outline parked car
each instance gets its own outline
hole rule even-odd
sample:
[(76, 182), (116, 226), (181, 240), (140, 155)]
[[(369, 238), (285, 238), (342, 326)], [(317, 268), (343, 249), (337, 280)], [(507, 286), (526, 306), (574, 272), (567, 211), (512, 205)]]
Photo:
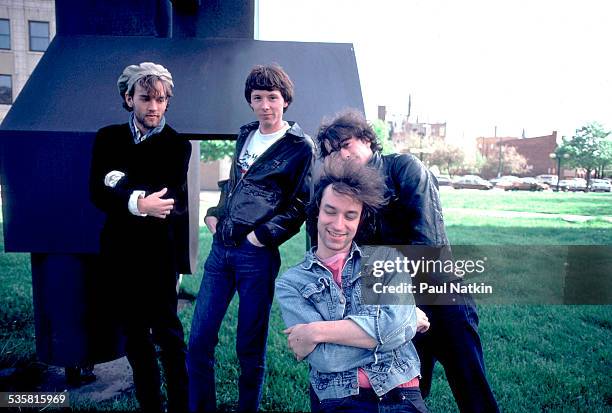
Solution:
[[(586, 180), (579, 178), (572, 178), (574, 179), (563, 180), (559, 181), (558, 186), (560, 191), (566, 191), (576, 192), (580, 191), (583, 192), (587, 192)], [(553, 186), (553, 190), (557, 191), (557, 186)]]
[(609, 180), (603, 179), (591, 179), (590, 184), (590, 191), (595, 192), (612, 192), (612, 185)]
[(549, 189), (549, 185), (545, 183), (538, 182), (535, 178), (529, 177), (521, 178), (513, 182), (511, 189), (514, 190), (524, 190), (537, 191), (541, 191)]
[(504, 189), (506, 191), (514, 189), (514, 184), (518, 182), (521, 179), (515, 176), (503, 176), (498, 180), (496, 184), (495, 183), (496, 188)]
[(544, 174), (536, 176), (536, 180), (539, 182), (548, 184), (550, 186), (556, 185), (558, 180), (558, 176), (557, 175)]
[(453, 188), (458, 189), (480, 189), (487, 190), (492, 189), (493, 185), (489, 181), (485, 180), (478, 176), (474, 175), (468, 175), (461, 177), (456, 180), (452, 183)]
[(568, 191), (569, 186), (573, 185), (572, 184), (572, 180), (569, 179), (565, 180), (566, 179), (558, 181), (558, 184), (553, 187), (553, 191), (558, 191), (556, 190), (563, 191)]
[(495, 178), (489, 179), (489, 182), (495, 187), (498, 182), (503, 178), (501, 177), (497, 177)]
[(447, 175), (440, 175), (436, 177), (438, 182), (438, 185), (441, 186), (450, 186), (452, 185), (452, 181), (450, 177)]

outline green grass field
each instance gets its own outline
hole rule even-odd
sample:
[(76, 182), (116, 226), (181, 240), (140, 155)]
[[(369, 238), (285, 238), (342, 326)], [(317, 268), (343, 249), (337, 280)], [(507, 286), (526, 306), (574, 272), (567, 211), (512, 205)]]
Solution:
[[(541, 411), (566, 412), (612, 412), (612, 359), (611, 355), (612, 305), (481, 305), (479, 309), (480, 327), (489, 380), (503, 412)], [(578, 223), (570, 223), (560, 219), (508, 218), (480, 217), (454, 210), (445, 214), (448, 235), (453, 245), (612, 245), (612, 223), (601, 219)], [(0, 369), (31, 364), (35, 361), (33, 338), (29, 255), (1, 253), (0, 258), (0, 301)], [(442, 207), (490, 209), (586, 215), (611, 215), (612, 194), (507, 193), (468, 191), (442, 191)], [(275, 302), (272, 312), (268, 342), (267, 376), (262, 410), (299, 411), (308, 410), (307, 369), (305, 363), (296, 363), (288, 349), (281, 331), (284, 327)], [(234, 348), (238, 299), (234, 299), (221, 329), (216, 361), (224, 368), (217, 370), (217, 388), (219, 403), (224, 410), (232, 410), (237, 399), (238, 364)], [(442, 369), (437, 366), (431, 395), (426, 401), (431, 412), (455, 412), (456, 408)], [(302, 232), (282, 246), (283, 270), (302, 259), (305, 237)], [(134, 406), (132, 393), (115, 400), (95, 405), (100, 410), (130, 409)], [(202, 277), (200, 265), (197, 275), (185, 277), (182, 287), (186, 293), (195, 295)], [(201, 229), (200, 262), (204, 259), (210, 248), (211, 237), (207, 230)], [(188, 335), (193, 309), (193, 304), (184, 307), (180, 315)]]
[(549, 191), (538, 192), (522, 191), (515, 191), (503, 192), (496, 190), (489, 191), (467, 190), (454, 190), (444, 187), (441, 192), (443, 201), (443, 207), (450, 208), (463, 208), (547, 213), (583, 215), (597, 215), (612, 216), (612, 202), (610, 202), (610, 193), (555, 192)]

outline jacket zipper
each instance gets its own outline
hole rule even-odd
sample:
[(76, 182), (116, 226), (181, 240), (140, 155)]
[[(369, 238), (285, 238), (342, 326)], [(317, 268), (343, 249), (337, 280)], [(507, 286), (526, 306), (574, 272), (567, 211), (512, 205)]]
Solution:
[[(262, 159), (263, 159), (271, 153), (273, 148), (280, 145), (280, 142), (287, 136), (287, 132), (292, 128), (290, 127), (282, 138), (279, 139), (263, 153), (261, 157), (257, 158), (251, 166), (240, 178), (236, 185), (232, 188), (228, 194), (228, 201), (234, 193), (239, 184), (243, 181), (247, 174), (257, 165), (263, 163)], [(234, 159), (233, 165), (235, 169), (236, 159)], [(248, 134), (255, 133), (255, 129)], [(244, 144), (241, 148), (241, 152), (244, 146)], [(239, 154), (234, 155), (239, 157)], [(245, 143), (246, 145), (246, 140)]]

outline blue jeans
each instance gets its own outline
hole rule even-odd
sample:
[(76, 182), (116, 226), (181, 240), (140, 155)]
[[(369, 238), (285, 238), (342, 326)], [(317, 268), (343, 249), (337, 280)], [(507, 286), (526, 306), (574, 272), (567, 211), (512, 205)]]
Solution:
[(188, 356), (189, 386), (189, 407), (192, 412), (204, 412), (215, 411), (216, 407), (215, 374), (214, 367), (215, 362), (214, 353), (218, 340), (218, 333), (229, 303), (237, 290), (239, 297), (239, 304), (236, 349), (241, 369), (239, 381), (239, 392), (238, 411), (257, 412), (262, 395), (269, 316), (274, 292), (274, 282), (280, 267), (280, 256), (277, 248), (257, 247), (245, 239), (239, 246), (224, 246), (215, 236), (212, 247), (204, 267), (204, 275), (200, 288), (192, 323)]
[(428, 411), (424, 403), (418, 388), (397, 388), (393, 389), (381, 397), (377, 396), (372, 389), (359, 388), (359, 395), (336, 399), (327, 399), (320, 402), (318, 411), (322, 413), (427, 413)]
[(413, 340), (421, 362), (421, 375), (420, 386), (423, 397), (427, 397), (430, 391), (434, 366), (436, 361), (440, 361), (445, 371), (446, 376), (459, 410), (466, 413), (489, 413), (500, 412), (486, 376), (482, 347), (478, 331), (478, 317), (475, 305), (471, 297), (456, 295), (457, 305), (425, 305), (419, 306), (427, 315), (431, 324), (430, 328), (425, 334), (417, 333)]

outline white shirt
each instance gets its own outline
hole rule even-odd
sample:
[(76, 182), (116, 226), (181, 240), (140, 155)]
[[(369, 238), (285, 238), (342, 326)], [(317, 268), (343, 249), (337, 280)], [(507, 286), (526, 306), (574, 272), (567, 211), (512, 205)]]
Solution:
[(241, 173), (245, 174), (259, 156), (260, 156), (277, 141), (285, 135), (290, 126), (287, 122), (284, 122), (282, 127), (277, 131), (270, 134), (264, 134), (258, 129), (250, 134), (243, 147), (237, 162), (239, 168)]

